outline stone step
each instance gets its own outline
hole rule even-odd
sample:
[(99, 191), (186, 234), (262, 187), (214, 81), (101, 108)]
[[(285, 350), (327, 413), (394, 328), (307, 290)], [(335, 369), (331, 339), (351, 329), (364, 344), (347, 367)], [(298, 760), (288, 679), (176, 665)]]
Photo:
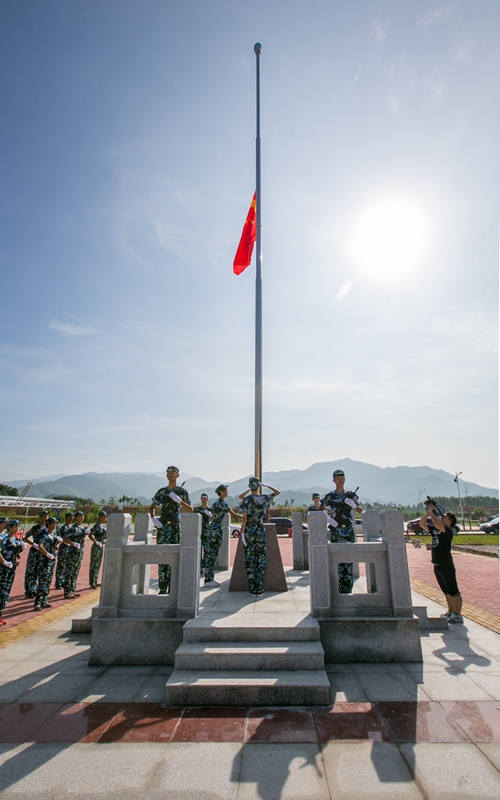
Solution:
[(325, 670), (297, 670), (293, 671), (279, 670), (214, 671), (186, 670), (174, 670), (166, 685), (166, 703), (170, 706), (199, 705), (222, 706), (326, 705), (330, 704), (330, 684)]
[(184, 670), (324, 670), (324, 652), (321, 642), (299, 642), (291, 641), (251, 643), (245, 642), (188, 642), (184, 641), (175, 652), (175, 670)]
[(217, 616), (208, 614), (189, 620), (183, 627), (183, 642), (247, 642), (320, 641), (320, 629), (318, 621), (310, 616), (298, 613), (260, 614), (254, 613)]

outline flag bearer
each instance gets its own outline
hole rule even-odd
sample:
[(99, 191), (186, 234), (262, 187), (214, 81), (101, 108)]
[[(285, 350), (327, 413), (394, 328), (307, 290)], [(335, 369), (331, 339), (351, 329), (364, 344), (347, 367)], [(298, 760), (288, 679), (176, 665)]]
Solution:
[[(345, 490), (345, 473), (340, 469), (333, 471), (333, 480), (335, 484), (335, 490), (328, 493), (320, 502), (330, 515), (328, 518), (330, 535), (330, 540), (335, 543), (352, 542), (356, 541), (352, 518), (352, 511), (362, 512), (362, 508), (359, 503), (358, 497), (354, 492)], [(352, 592), (353, 580), (353, 563), (338, 563), (339, 593), (346, 594)]]
[[(150, 506), (150, 515), (154, 517), (156, 505), (161, 505), (160, 521), (161, 527), (157, 528), (157, 544), (180, 544), (180, 514), (181, 510), (192, 514), (193, 510), (188, 493), (182, 486), (178, 488), (177, 483), (179, 469), (175, 466), (168, 466), (166, 472), (168, 486), (162, 488), (157, 491)], [(159, 581), (159, 594), (167, 594), (170, 590), (171, 567), (167, 564), (158, 566)]]
[(61, 579), (63, 589), (65, 598), (73, 598), (80, 595), (76, 591), (77, 580), (83, 557), (84, 543), (87, 530), (83, 527), (84, 515), (82, 511), (75, 512), (75, 522), (66, 532), (63, 537), (64, 544), (68, 546), (68, 552), (65, 558), (64, 570)]
[[(274, 497), (279, 495), (280, 491), (268, 485), (261, 484), (257, 477), (250, 477), (249, 482), (249, 489), (239, 496), (242, 498), (241, 508), (243, 512), (243, 520), (241, 528), (241, 536), (245, 551), (245, 563), (249, 586), (250, 594), (256, 596), (264, 593), (263, 583), (266, 564), (266, 532), (264, 526), (268, 509)], [(259, 495), (260, 486), (270, 489), (273, 494)]]
[(49, 517), (46, 522), (43, 534), (39, 542), (39, 556), (37, 572), (37, 588), (34, 606), (34, 611), (40, 611), (44, 608), (50, 607), (50, 603), (48, 603), (48, 598), (52, 577), (54, 570), (57, 547), (61, 539), (56, 532), (57, 524), (58, 520), (54, 517)]
[(14, 579), (19, 557), (22, 551), (26, 546), (23, 540), (16, 538), (20, 523), (18, 519), (13, 519), (7, 522), (6, 530), (2, 535), (0, 541), (0, 626), (7, 624), (2, 617), (3, 611), (8, 601)]
[(212, 512), (211, 508), (208, 504), (208, 496), (206, 493), (202, 493), (200, 497), (200, 506), (194, 507), (194, 513), (200, 514), (202, 519), (201, 542), (202, 551), (201, 560), (201, 573), (204, 574), (205, 563), (204, 562), (209, 534), (210, 523), (212, 519)]
[(48, 511), (44, 510), (39, 513), (39, 523), (35, 524), (24, 536), (25, 542), (31, 545), (26, 563), (24, 585), (26, 599), (34, 599), (36, 595), (36, 587), (37, 573), (39, 554), (39, 541), (45, 532), (44, 528), (48, 515)]
[(205, 573), (205, 586), (210, 587), (218, 587), (219, 583), (214, 580), (214, 569), (218, 554), (223, 538), (223, 531), (222, 524), (224, 517), (227, 513), (232, 513), (238, 518), (244, 518), (242, 515), (231, 509), (226, 500), (228, 493), (228, 485), (222, 484), (215, 489), (218, 498), (213, 504), (211, 509), (213, 517), (210, 525), (204, 559)]
[[(58, 549), (58, 554), (55, 575), (55, 589), (62, 589), (62, 584), (61, 580), (64, 569), (65, 560), (68, 553), (68, 547), (63, 540)], [(73, 512), (69, 511), (65, 513), (65, 523), (58, 528), (57, 535), (62, 539), (73, 523), (74, 517)]]
[(105, 526), (107, 515), (105, 511), (101, 510), (98, 516), (98, 521), (91, 529), (89, 533), (89, 537), (93, 543), (91, 549), (89, 571), (89, 584), (92, 589), (98, 588), (98, 582), (99, 572), (103, 556), (104, 544), (107, 535)]

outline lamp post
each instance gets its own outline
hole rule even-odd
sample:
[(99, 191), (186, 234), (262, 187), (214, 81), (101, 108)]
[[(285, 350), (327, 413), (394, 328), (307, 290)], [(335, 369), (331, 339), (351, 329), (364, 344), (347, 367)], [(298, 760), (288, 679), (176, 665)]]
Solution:
[(417, 509), (417, 513), (418, 513), (420, 502), (420, 497), (422, 493), (426, 491), (426, 489), (425, 488), (422, 488), (418, 489), (418, 498)]
[(456, 474), (455, 472), (454, 482), (456, 482), (457, 486), (458, 496), (460, 507), (462, 522), (462, 530), (465, 531), (465, 524), (463, 512), (462, 502), (460, 492), (458, 476), (463, 473), (461, 472), (457, 472)]

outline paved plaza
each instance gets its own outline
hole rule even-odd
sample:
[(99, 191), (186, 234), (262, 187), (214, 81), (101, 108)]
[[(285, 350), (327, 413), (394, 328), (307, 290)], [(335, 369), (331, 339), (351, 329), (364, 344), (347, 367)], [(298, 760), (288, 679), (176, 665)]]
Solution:
[[(259, 708), (237, 707), (169, 708), (164, 705), (165, 684), (174, 666), (138, 667), (88, 666), (89, 633), (71, 634), (71, 619), (88, 617), (90, 595), (17, 626), (2, 640), (0, 688), (0, 798), (124, 798), (141, 796), (186, 800), (304, 798), (346, 800), (385, 798), (491, 799), (500, 797), (500, 635), (472, 620), (440, 632), (422, 631), (423, 663), (375, 664), (327, 664), (332, 703), (325, 707)], [(288, 592), (255, 599), (244, 593), (228, 593), (229, 572), (219, 574), (221, 589), (201, 589), (202, 616), (307, 614), (309, 609), (309, 574), (286, 569)], [(439, 616), (444, 607), (414, 591), (414, 605), (427, 605), (429, 616)]]

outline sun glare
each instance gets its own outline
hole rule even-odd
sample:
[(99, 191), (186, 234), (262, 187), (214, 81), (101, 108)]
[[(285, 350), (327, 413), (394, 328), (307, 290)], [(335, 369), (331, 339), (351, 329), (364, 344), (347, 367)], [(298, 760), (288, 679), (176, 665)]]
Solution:
[(371, 274), (375, 280), (382, 279), (404, 280), (422, 260), (427, 250), (428, 237), (427, 222), (423, 213), (415, 206), (406, 201), (391, 200), (375, 203), (358, 217), (349, 231), (347, 246), (348, 256), (362, 268)]

